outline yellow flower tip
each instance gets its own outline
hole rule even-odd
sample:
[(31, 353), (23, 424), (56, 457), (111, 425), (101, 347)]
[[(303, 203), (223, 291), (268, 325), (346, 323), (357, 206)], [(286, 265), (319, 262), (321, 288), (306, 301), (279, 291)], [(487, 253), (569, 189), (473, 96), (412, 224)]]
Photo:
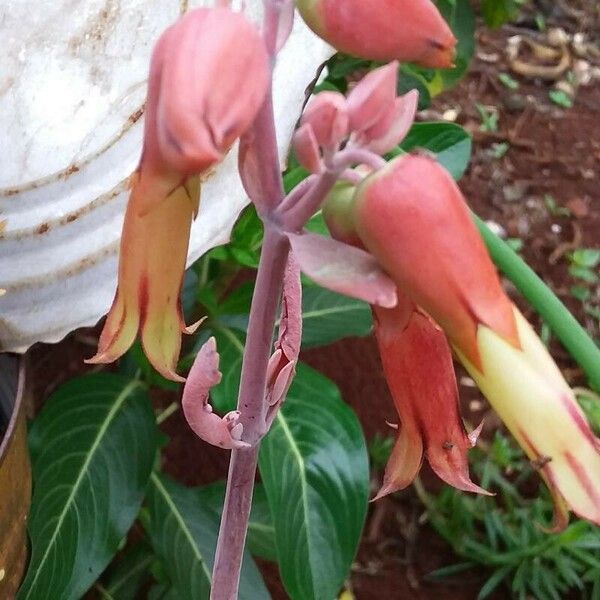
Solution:
[[(178, 382), (185, 381), (175, 372), (181, 344), (181, 333), (194, 333), (200, 322), (187, 327), (183, 321), (179, 299), (186, 259), (191, 223), (198, 205), (199, 177), (190, 178), (161, 201), (154, 204), (152, 209), (141, 217), (138, 209), (143, 198), (139, 175), (132, 179), (133, 184), (124, 223), (119, 263), (119, 283), (114, 301), (102, 331), (97, 354), (88, 361), (93, 364), (110, 362), (122, 356), (129, 348), (139, 332), (144, 351), (154, 368), (166, 378)], [(158, 190), (164, 182), (157, 178), (156, 185)]]
[(521, 349), (516, 349), (504, 338), (485, 326), (479, 327), (477, 339), (482, 362), (482, 370), (477, 369), (458, 349), (457, 354), (490, 403), (523, 448), (551, 490), (555, 505), (555, 522), (552, 529), (560, 529), (568, 522), (567, 511), (571, 510), (583, 518), (600, 525), (600, 443), (593, 434), (573, 394), (544, 346), (531, 327), (515, 308), (515, 313)]

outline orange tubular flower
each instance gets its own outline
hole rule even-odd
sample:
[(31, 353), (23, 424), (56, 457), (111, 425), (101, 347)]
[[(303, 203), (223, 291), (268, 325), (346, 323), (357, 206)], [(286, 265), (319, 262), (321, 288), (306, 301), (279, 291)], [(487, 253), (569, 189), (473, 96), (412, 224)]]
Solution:
[(557, 529), (566, 524), (568, 507), (584, 518), (600, 524), (600, 442), (592, 433), (570, 389), (542, 343), (529, 325), (503, 292), (498, 277), (472, 221), (463, 197), (449, 174), (430, 157), (422, 155), (404, 155), (369, 177), (357, 188), (351, 219), (362, 242), (406, 294), (442, 326), (458, 356), (546, 481), (555, 500)]
[(117, 292), (100, 338), (98, 352), (88, 363), (106, 363), (116, 360), (131, 346), (139, 330), (144, 351), (151, 363), (165, 378), (182, 381), (175, 371), (181, 344), (181, 332), (191, 333), (195, 327), (186, 328), (182, 318), (179, 298), (187, 255), (191, 224), (198, 211), (201, 174), (220, 162), (235, 140), (250, 126), (264, 99), (268, 87), (269, 59), (260, 34), (242, 15), (225, 8), (196, 9), (188, 13), (162, 35), (153, 51), (149, 79), (142, 158), (138, 169), (131, 179), (131, 192), (125, 216), (121, 243)]
[(416, 62), (425, 67), (438, 68), (451, 68), (455, 52), (456, 38), (431, 0), (296, 0), (297, 8), (309, 27), (323, 39), (341, 51), (365, 58), (387, 62), (393, 60)]
[(432, 469), (446, 483), (464, 491), (488, 493), (470, 480), (468, 472), (467, 450), (475, 444), (479, 431), (467, 435), (460, 417), (458, 395), (450, 348), (443, 332), (405, 296), (399, 294), (399, 305), (392, 309), (373, 307), (376, 336), (386, 379), (400, 418), (399, 435), (385, 472), (383, 485), (375, 499), (410, 485), (420, 468), (424, 451)]

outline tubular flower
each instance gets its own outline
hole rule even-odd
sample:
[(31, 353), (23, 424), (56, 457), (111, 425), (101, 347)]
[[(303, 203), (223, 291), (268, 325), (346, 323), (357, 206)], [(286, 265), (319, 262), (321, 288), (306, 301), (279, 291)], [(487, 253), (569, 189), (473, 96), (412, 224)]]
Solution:
[(471, 219), (465, 201), (451, 177), (431, 158), (421, 155), (404, 155), (366, 179), (357, 189), (352, 214), (352, 221), (363, 244), (376, 258), (401, 289), (442, 326), (458, 356), (546, 481), (555, 500), (557, 529), (566, 523), (568, 508), (587, 519), (600, 524), (600, 441), (594, 437), (569, 387), (536, 334), (503, 292), (496, 272)]
[(569, 507), (578, 515), (600, 525), (600, 440), (594, 436), (573, 394), (539, 338), (518, 310), (513, 308), (522, 350), (517, 349), (487, 326), (481, 325), (478, 331), (478, 339), (482, 368), (478, 368), (457, 350), (460, 359), (487, 398), (526, 453), (549, 487), (555, 502), (555, 530), (561, 529), (567, 524)]
[(257, 30), (240, 14), (224, 8), (194, 10), (188, 13), (161, 36), (153, 52), (149, 76), (142, 157), (138, 169), (131, 179), (131, 192), (125, 216), (121, 241), (117, 292), (101, 334), (97, 354), (87, 362), (104, 363), (116, 360), (131, 346), (139, 330), (144, 351), (153, 366), (167, 379), (181, 380), (175, 370), (181, 344), (181, 332), (191, 333), (195, 327), (186, 328), (182, 319), (179, 297), (187, 255), (191, 224), (198, 211), (201, 175), (218, 163), (236, 139), (250, 126), (264, 99), (268, 86), (269, 61), (262, 39)]
[(364, 180), (356, 190), (353, 219), (359, 238), (402, 289), (442, 327), (450, 339), (474, 365), (480, 366), (477, 332), (480, 323), (488, 326), (518, 348), (519, 342), (511, 303), (502, 290), (498, 276), (481, 239), (471, 220), (466, 204), (457, 186), (447, 172), (427, 155), (402, 155)]
[(456, 39), (449, 27), (431, 0), (310, 0), (296, 0), (297, 8), (309, 27), (323, 39), (341, 51), (365, 58), (387, 62), (393, 60), (416, 62), (425, 67), (438, 68), (451, 67), (455, 51)]
[(432, 470), (446, 483), (464, 491), (488, 493), (470, 481), (466, 451), (474, 445), (479, 431), (467, 435), (459, 414), (458, 393), (450, 348), (444, 334), (432, 320), (403, 295), (399, 295), (399, 305), (392, 309), (374, 307), (375, 333), (387, 382), (400, 418), (399, 436), (386, 468), (383, 485), (375, 499), (410, 485), (420, 468), (424, 451)]

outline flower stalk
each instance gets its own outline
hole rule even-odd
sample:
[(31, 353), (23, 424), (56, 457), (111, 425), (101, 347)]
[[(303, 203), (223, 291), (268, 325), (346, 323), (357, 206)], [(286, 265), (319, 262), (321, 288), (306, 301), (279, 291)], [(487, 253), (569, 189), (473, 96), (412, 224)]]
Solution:
[(211, 600), (234, 600), (237, 596), (240, 571), (251, 505), (260, 439), (263, 435), (267, 409), (265, 398), (268, 365), (278, 302), (289, 249), (287, 238), (274, 228), (266, 226), (259, 267), (249, 320), (248, 333), (245, 347), (238, 402), (238, 408), (244, 428), (244, 438), (255, 443), (250, 449), (233, 449), (231, 455), (226, 492), (212, 577)]

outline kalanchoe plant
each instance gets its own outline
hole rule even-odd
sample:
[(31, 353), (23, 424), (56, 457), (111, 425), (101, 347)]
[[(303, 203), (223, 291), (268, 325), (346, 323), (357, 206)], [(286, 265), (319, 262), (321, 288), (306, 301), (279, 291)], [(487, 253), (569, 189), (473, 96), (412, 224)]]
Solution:
[[(372, 304), (385, 374), (400, 416), (399, 435), (379, 496), (407, 486), (417, 474), (424, 453), (438, 476), (461, 490), (483, 492), (469, 478), (466, 455), (478, 432), (467, 434), (460, 418), (450, 351), (452, 347), (537, 466), (554, 494), (558, 513), (557, 526), (565, 525), (567, 508), (600, 523), (600, 457), (598, 445), (564, 380), (533, 332), (503, 292), (495, 270), (472, 223), (463, 198), (448, 174), (432, 158), (419, 154), (398, 157), (388, 164), (381, 156), (396, 147), (411, 126), (417, 106), (416, 92), (396, 97), (398, 65), (394, 61), (368, 74), (346, 97), (336, 92), (321, 93), (308, 104), (293, 143), (298, 160), (312, 174), (285, 197), (277, 156), (269, 77), (270, 66), (290, 31), (295, 7), (290, 0), (264, 0), (264, 25), (261, 33), (228, 6), (192, 11), (168, 30), (158, 42), (152, 59), (143, 156), (134, 180), (123, 233), (118, 292), (103, 331), (94, 363), (117, 359), (129, 347), (140, 328), (144, 350), (157, 370), (174, 380), (183, 327), (178, 302), (190, 224), (198, 208), (199, 180), (239, 138), (239, 176), (264, 225), (264, 240), (249, 320), (237, 408), (222, 418), (212, 412), (208, 392), (220, 379), (216, 342), (212, 337), (200, 349), (184, 389), (183, 410), (192, 430), (205, 441), (231, 450), (229, 476), (213, 573), (211, 598), (229, 600), (236, 597), (260, 440), (269, 430), (294, 375), (301, 339), (299, 270), (323, 286)], [(423, 66), (451, 67), (455, 39), (431, 1), (353, 2), (346, 12), (333, 0), (298, 1), (298, 8), (313, 30), (339, 48), (371, 59), (420, 61)], [(323, 204), (333, 239), (304, 232), (305, 223)], [(281, 314), (277, 342), (272, 341), (278, 307)]]

